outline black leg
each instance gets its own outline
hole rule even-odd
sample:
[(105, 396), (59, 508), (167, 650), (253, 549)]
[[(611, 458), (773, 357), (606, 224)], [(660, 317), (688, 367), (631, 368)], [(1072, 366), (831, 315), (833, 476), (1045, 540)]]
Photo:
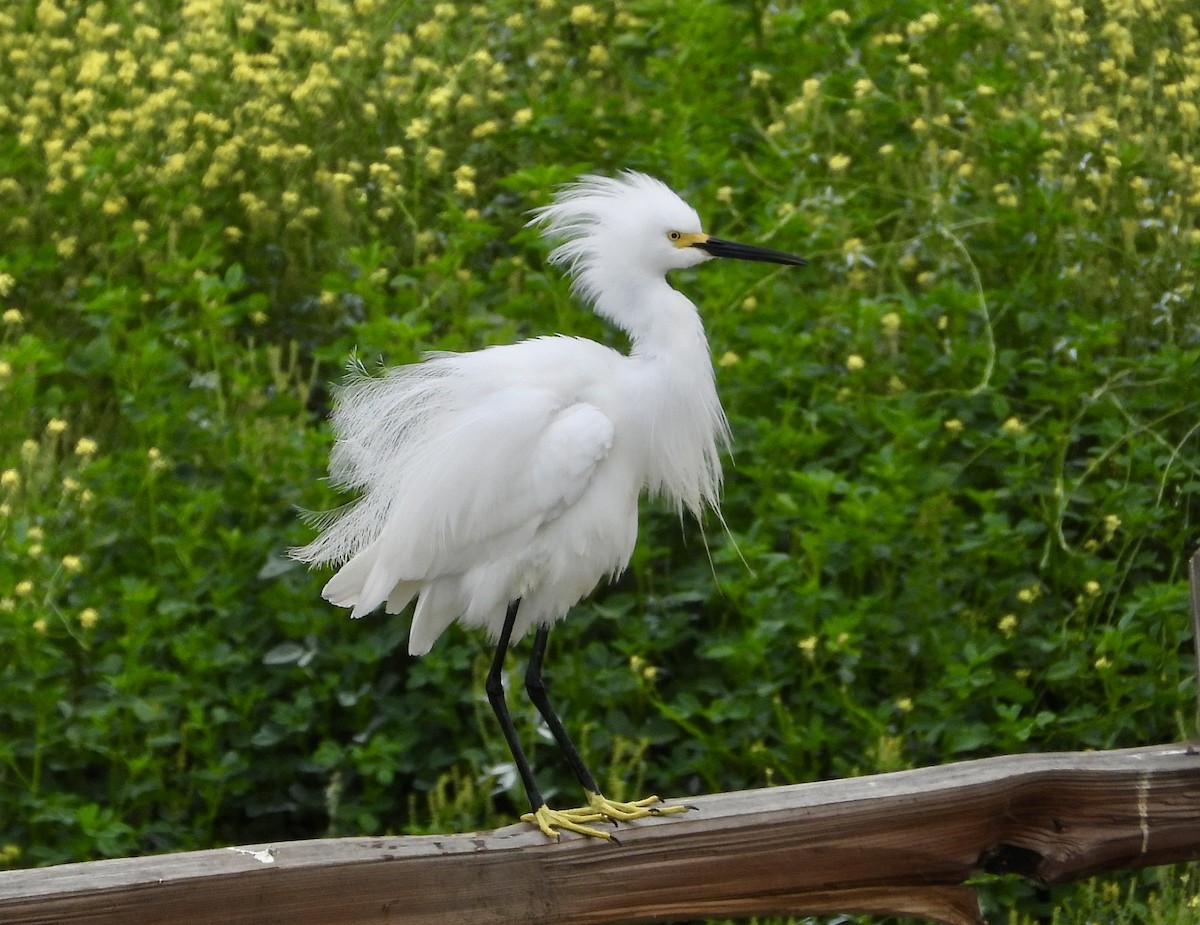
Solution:
[(593, 776), (587, 768), (548, 700), (546, 687), (541, 674), (542, 666), (549, 630), (547, 626), (541, 626), (538, 630), (529, 659), (525, 682), (526, 689), (531, 700), (548, 725), (552, 735), (564, 754), (583, 788), (590, 793), (599, 793), (599, 789)]
[(507, 708), (502, 680), (502, 669), (520, 602), (519, 598), (509, 604), (498, 642), (497, 650), (485, 684), (485, 690), (515, 762), (531, 805), (532, 811), (536, 812), (544, 803), (535, 781), (531, 768), (521, 747), (510, 715)]

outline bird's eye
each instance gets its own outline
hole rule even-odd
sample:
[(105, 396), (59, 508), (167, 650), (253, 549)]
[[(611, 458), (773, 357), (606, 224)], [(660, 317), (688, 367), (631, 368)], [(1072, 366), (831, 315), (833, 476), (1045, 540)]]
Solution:
[(671, 231), (667, 234), (669, 239), (674, 242), (678, 242), (682, 236), (680, 232), (676, 231)]

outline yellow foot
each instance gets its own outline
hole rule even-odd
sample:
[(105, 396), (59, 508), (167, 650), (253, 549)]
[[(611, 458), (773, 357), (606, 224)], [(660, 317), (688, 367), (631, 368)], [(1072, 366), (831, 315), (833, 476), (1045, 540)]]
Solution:
[(657, 795), (635, 801), (627, 802), (609, 800), (600, 794), (588, 792), (588, 806), (569, 810), (553, 810), (544, 804), (534, 812), (524, 814), (521, 820), (537, 826), (549, 837), (558, 839), (560, 829), (612, 841), (614, 836), (607, 832), (593, 827), (588, 823), (607, 822), (614, 824), (652, 816), (677, 814), (688, 811), (691, 807), (684, 805), (663, 806)]
[(651, 816), (676, 814), (688, 811), (691, 807), (684, 805), (664, 806), (658, 796), (650, 796), (641, 800), (629, 802), (612, 801), (598, 793), (589, 793), (587, 810), (615, 822), (629, 821)]
[(605, 821), (605, 816), (588, 808), (565, 810), (552, 810), (546, 804), (542, 804), (536, 811), (522, 815), (521, 820), (536, 826), (547, 836), (557, 840), (561, 830), (571, 831), (587, 836), (608, 840), (612, 840), (612, 834), (586, 824)]

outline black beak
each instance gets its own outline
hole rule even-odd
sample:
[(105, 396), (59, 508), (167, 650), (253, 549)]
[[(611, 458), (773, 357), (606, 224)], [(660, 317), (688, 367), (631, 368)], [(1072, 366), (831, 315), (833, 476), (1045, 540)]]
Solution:
[(807, 265), (808, 261), (800, 257), (788, 253), (767, 248), (743, 244), (713, 237), (692, 245), (716, 257), (724, 257), (748, 261), (800, 266)]

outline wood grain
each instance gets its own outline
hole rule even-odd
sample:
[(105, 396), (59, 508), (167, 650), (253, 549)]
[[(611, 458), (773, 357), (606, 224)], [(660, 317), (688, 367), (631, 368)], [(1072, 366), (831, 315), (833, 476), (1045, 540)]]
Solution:
[(1193, 649), (1197, 670), (1197, 677), (1196, 692), (1198, 713), (1200, 713), (1200, 549), (1192, 555), (1189, 564), (1190, 609), (1193, 636)]
[(567, 835), (554, 844), (523, 824), (488, 832), (439, 836), (329, 839), (240, 847), (0, 873), (0, 921), (7, 925), (187, 923), (191, 925), (330, 925), (544, 923), (563, 925), (757, 915), (850, 912), (907, 914), (956, 925), (980, 922), (977, 902), (963, 881), (979, 870), (1013, 872), (1052, 883), (1102, 872), (1200, 858), (1200, 749), (1181, 744), (1104, 752), (1008, 756), (883, 775), (688, 798), (698, 811), (621, 826), (619, 845)]

